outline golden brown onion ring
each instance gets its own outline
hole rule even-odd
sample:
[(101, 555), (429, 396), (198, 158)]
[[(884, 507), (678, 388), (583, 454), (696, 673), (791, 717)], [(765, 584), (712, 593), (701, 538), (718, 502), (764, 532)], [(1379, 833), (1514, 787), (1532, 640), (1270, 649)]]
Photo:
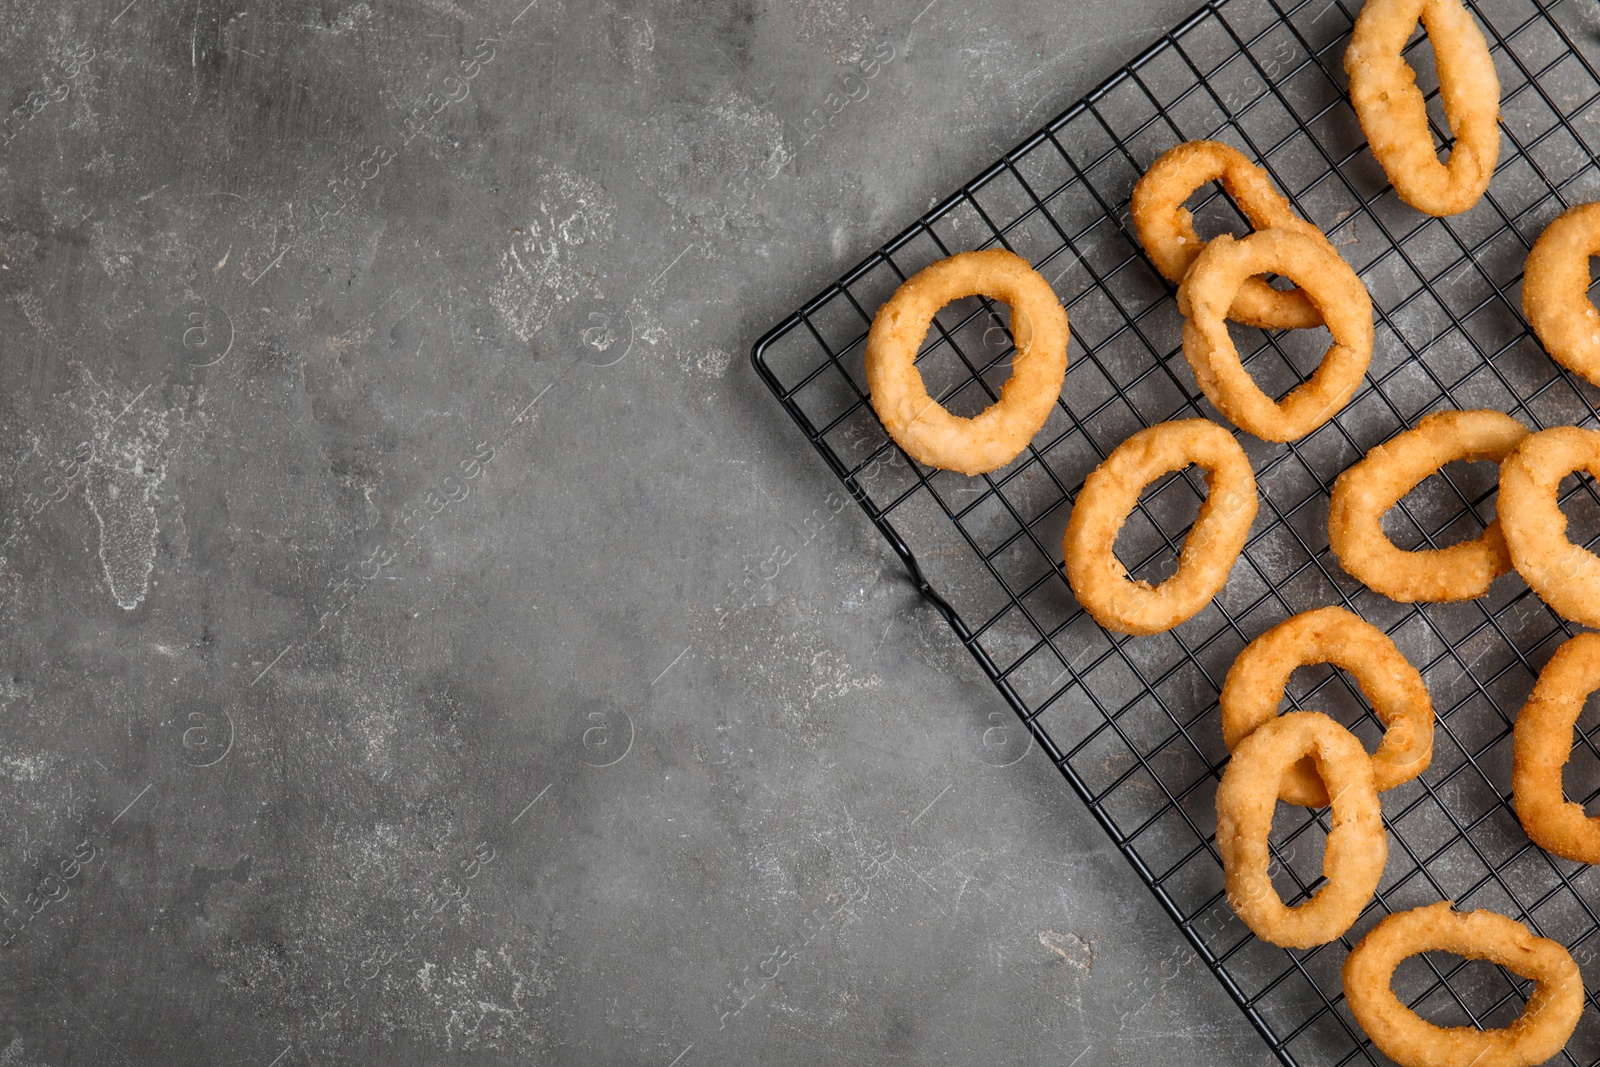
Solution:
[[(1049, 283), (1022, 258), (1002, 248), (963, 253), (935, 262), (905, 281), (877, 311), (869, 333), (865, 354), (865, 368), (871, 403), (890, 436), (914, 459), (931, 466), (972, 475), (993, 471), (1013, 461), (1042, 426), (1059, 396), (1067, 366), (1068, 318)], [(914, 361), (937, 309), (958, 298), (979, 294), (1007, 303), (1011, 310), (1011, 329), (1017, 348), (1010, 377), (1002, 386), (1000, 399), (973, 418), (952, 415), (929, 396)]]
[[(1206, 244), (1179, 288), (1178, 302), (1185, 319), (1182, 348), (1204, 394), (1229, 420), (1256, 436), (1269, 441), (1293, 441), (1322, 425), (1343, 407), (1359, 385), (1371, 359), (1374, 333), (1370, 296), (1353, 270), (1325, 240), (1286, 230), (1261, 230), (1238, 240), (1222, 234)], [(1246, 279), (1267, 272), (1283, 275), (1302, 286), (1322, 315), (1334, 341), (1310, 380), (1292, 389), (1281, 401), (1274, 401), (1259, 388), (1245, 370), (1227, 327), (1227, 315)]]
[[(1341, 607), (1330, 606), (1293, 616), (1259, 635), (1239, 653), (1228, 673), (1219, 700), (1224, 741), (1232, 751), (1251, 733), (1276, 716), (1289, 679), (1295, 668), (1324, 662), (1351, 672), (1387, 731), (1371, 759), (1375, 787), (1380, 793), (1416, 777), (1430, 764), (1434, 731), (1434, 713), (1424, 680), (1385, 633)], [(1303, 760), (1285, 772), (1279, 799), (1302, 806), (1321, 807), (1329, 803), (1328, 793), (1311, 760)]]
[(1600, 557), (1567, 540), (1568, 520), (1558, 506), (1559, 483), (1568, 475), (1582, 470), (1600, 478), (1600, 432), (1564, 425), (1528, 435), (1501, 464), (1497, 511), (1513, 566), (1546, 604), (1563, 617), (1590, 626), (1600, 626)]
[(1572, 752), (1575, 725), (1589, 695), (1600, 688), (1600, 634), (1580, 633), (1561, 645), (1541, 672), (1532, 692), (1517, 718), (1514, 731), (1513, 778), (1514, 807), (1528, 837), (1546, 851), (1583, 863), (1600, 863), (1600, 819), (1587, 817), (1582, 805), (1565, 799), (1561, 773)]
[(1418, 425), (1371, 449), (1363, 459), (1343, 472), (1335, 482), (1329, 506), (1328, 531), (1330, 546), (1345, 571), (1377, 592), (1398, 601), (1457, 601), (1486, 596), (1493, 581), (1512, 567), (1499, 519), (1494, 520), (1475, 538), (1443, 548), (1408, 551), (1397, 548), (1383, 532), (1381, 518), (1424, 479), (1452, 460), (1501, 462), (1530, 431), (1508, 415), (1491, 410), (1442, 412), (1427, 416)]
[[(1348, 930), (1372, 898), (1386, 863), (1387, 842), (1370, 760), (1357, 738), (1334, 720), (1319, 712), (1294, 712), (1275, 718), (1250, 734), (1235, 749), (1216, 792), (1217, 821), (1216, 840), (1223, 862), (1226, 892), (1231, 907), (1259, 938), (1284, 947), (1305, 948), (1330, 942)], [(1273, 813), (1286, 771), (1309, 753), (1332, 798), (1332, 824), (1325, 842), (1323, 871), (1328, 881), (1307, 901), (1293, 908), (1285, 906), (1271, 882), (1268, 841)]]
[[(1124, 633), (1144, 635), (1168, 630), (1198, 613), (1223, 586), (1244, 544), (1257, 509), (1256, 486), (1248, 457), (1230, 433), (1207, 419), (1189, 419), (1158, 424), (1130, 436), (1088, 476), (1077, 498), (1063, 537), (1063, 554), (1069, 582), (1080, 603), (1101, 626)], [(1136, 505), (1141, 489), (1164, 474), (1181, 469), (1195, 463), (1205, 469), (1208, 494), (1182, 546), (1177, 572), (1158, 585), (1132, 580), (1112, 550), (1118, 533)]]
[[(1484, 35), (1461, 0), (1367, 0), (1356, 21), (1344, 58), (1353, 106), (1373, 152), (1401, 199), (1416, 209), (1437, 217), (1465, 211), (1477, 202), (1489, 185), (1498, 157), (1499, 83)], [(1447, 165), (1439, 163), (1424, 100), (1402, 51), (1420, 19), (1432, 45), (1445, 115), (1454, 139)]]
[(1600, 253), (1600, 203), (1587, 203), (1570, 208), (1552, 220), (1538, 238), (1526, 259), (1522, 296), (1523, 312), (1546, 350), (1555, 361), (1594, 384), (1600, 384), (1600, 312), (1586, 294), (1591, 284), (1590, 257)]
[[(1252, 163), (1236, 149), (1221, 142), (1202, 140), (1178, 144), (1154, 161), (1134, 187), (1130, 206), (1133, 223), (1141, 244), (1160, 273), (1171, 282), (1180, 283), (1205, 244), (1195, 229), (1192, 213), (1182, 205), (1201, 185), (1218, 180), (1256, 230), (1288, 229), (1321, 239), (1321, 231), (1295, 214), (1288, 200), (1274, 187), (1266, 171)], [(1227, 316), (1235, 322), (1265, 329), (1313, 328), (1323, 324), (1323, 317), (1302, 289), (1275, 290), (1260, 276), (1243, 280)]]
[[(1446, 901), (1390, 915), (1378, 923), (1347, 956), (1342, 972), (1343, 986), (1350, 1010), (1379, 1050), (1402, 1067), (1530, 1067), (1554, 1057), (1566, 1045), (1582, 1013), (1584, 1001), (1583, 977), (1568, 951), (1560, 943), (1534, 935), (1524, 925), (1498, 913), (1482, 910), (1461, 913)], [(1427, 951), (1445, 951), (1470, 959), (1488, 960), (1538, 984), (1520, 1016), (1507, 1027), (1483, 1030), (1472, 1027), (1438, 1027), (1421, 1018), (1398, 999), (1391, 986), (1393, 971), (1403, 959)]]

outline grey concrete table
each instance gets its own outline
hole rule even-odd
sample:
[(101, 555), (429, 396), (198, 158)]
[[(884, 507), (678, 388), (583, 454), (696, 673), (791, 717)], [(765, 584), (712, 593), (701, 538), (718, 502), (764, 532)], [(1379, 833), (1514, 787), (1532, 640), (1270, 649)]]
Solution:
[[(0, 897), (9, 916), (0, 961), (0, 1064), (296, 1064), (1267, 1063), (1264, 1048), (1041, 754), (1027, 751), (1004, 706), (857, 511), (824, 507), (831, 479), (750, 371), (748, 346), (785, 313), (1177, 22), (1194, 1), (759, 1), (109, 0), (58, 5), (11, 1), (0, 10), (0, 79), (11, 116), (0, 135), (0, 335), (4, 616), (0, 693)], [(723, 622), (748, 572), (762, 573), (756, 605)], [(762, 162), (798, 148), (794, 164), (768, 179)]]

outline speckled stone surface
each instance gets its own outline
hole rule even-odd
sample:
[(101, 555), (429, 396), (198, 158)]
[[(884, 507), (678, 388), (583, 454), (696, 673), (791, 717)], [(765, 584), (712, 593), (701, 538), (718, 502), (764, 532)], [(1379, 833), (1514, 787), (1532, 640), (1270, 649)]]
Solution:
[[(1009, 712), (861, 514), (824, 508), (831, 477), (750, 370), (749, 345), (792, 308), (1110, 73), (1192, 9), (1193, 0), (797, 2), (139, 0), (7, 3), (0, 18), (0, 80), (11, 115), (0, 150), (0, 572), (4, 585), (0, 675), (0, 892), (17, 928), (0, 958), (0, 1065), (358, 1064), (1266, 1064), (1266, 1049)], [(791, 556), (749, 609), (718, 622), (774, 553)], [(762, 165), (785, 150), (795, 161), (770, 179)]]

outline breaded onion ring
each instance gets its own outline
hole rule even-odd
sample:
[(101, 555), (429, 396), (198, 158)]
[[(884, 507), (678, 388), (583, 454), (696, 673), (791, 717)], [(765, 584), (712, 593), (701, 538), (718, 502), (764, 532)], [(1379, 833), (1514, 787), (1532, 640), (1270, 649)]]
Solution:
[[(1431, 762), (1435, 716), (1424, 680), (1385, 633), (1341, 607), (1329, 606), (1290, 617), (1258, 636), (1240, 652), (1229, 671), (1219, 698), (1224, 742), (1234, 751), (1250, 733), (1274, 718), (1293, 670), (1314, 663), (1327, 663), (1351, 672), (1386, 730), (1378, 749), (1370, 756), (1376, 791), (1382, 792), (1418, 776)], [(1329, 795), (1311, 760), (1304, 760), (1285, 771), (1278, 798), (1293, 804), (1319, 808), (1329, 804)]]
[(1564, 425), (1528, 435), (1502, 462), (1497, 509), (1504, 536), (1514, 567), (1546, 604), (1565, 618), (1590, 626), (1600, 626), (1600, 557), (1566, 539), (1567, 521), (1556, 500), (1561, 479), (1582, 469), (1600, 478), (1600, 432)]
[[(1258, 937), (1285, 948), (1305, 948), (1324, 944), (1342, 935), (1357, 919), (1377, 888), (1387, 857), (1387, 843), (1369, 757), (1355, 736), (1320, 712), (1293, 712), (1271, 720), (1246, 737), (1235, 749), (1216, 792), (1217, 821), (1216, 842), (1222, 858), (1227, 898), (1234, 910)], [(1288, 769), (1309, 753), (1332, 796), (1332, 819), (1324, 850), (1323, 872), (1328, 881), (1306, 902), (1293, 908), (1285, 907), (1270, 879), (1268, 838), (1281, 783)]]
[[(877, 311), (869, 333), (865, 353), (865, 368), (872, 406), (890, 435), (910, 457), (931, 466), (972, 475), (994, 471), (1015, 459), (1043, 425), (1060, 394), (1067, 364), (1068, 316), (1047, 281), (1022, 258), (1002, 248), (962, 253), (933, 263), (906, 280)], [(1003, 384), (999, 400), (971, 419), (953, 415), (929, 396), (914, 361), (936, 311), (951, 301), (978, 293), (1006, 303), (1011, 309), (1011, 327), (1017, 349), (1010, 378)]]
[[(1257, 490), (1248, 457), (1229, 432), (1207, 419), (1189, 419), (1158, 424), (1127, 437), (1086, 479), (1078, 495), (1062, 540), (1068, 580), (1078, 600), (1101, 627), (1142, 636), (1168, 630), (1199, 612), (1223, 586), (1241, 550), (1257, 510)], [(1177, 571), (1157, 586), (1132, 580), (1113, 552), (1116, 536), (1136, 505), (1141, 489), (1164, 474), (1192, 465), (1205, 468), (1208, 493), (1182, 546)]]
[(1589, 695), (1600, 688), (1600, 635), (1582, 632), (1562, 644), (1541, 672), (1533, 690), (1517, 718), (1514, 731), (1513, 780), (1514, 809), (1530, 839), (1547, 851), (1581, 863), (1600, 863), (1600, 819), (1587, 817), (1581, 805), (1565, 799), (1561, 773), (1573, 750), (1574, 726)]
[[(1205, 243), (1195, 230), (1192, 213), (1182, 205), (1204, 183), (1218, 180), (1256, 230), (1273, 228), (1293, 230), (1318, 239), (1324, 237), (1314, 225), (1296, 216), (1287, 199), (1274, 188), (1268, 174), (1233, 147), (1216, 141), (1200, 140), (1176, 145), (1155, 160), (1135, 185), (1130, 205), (1132, 220), (1139, 240), (1159, 272), (1172, 283), (1180, 283)], [(1301, 289), (1282, 291), (1272, 288), (1263, 277), (1249, 277), (1241, 285), (1227, 316), (1235, 322), (1265, 329), (1313, 328), (1323, 324), (1322, 315)]]
[[(1291, 441), (1313, 431), (1339, 411), (1358, 387), (1371, 359), (1374, 333), (1370, 298), (1359, 278), (1326, 240), (1286, 230), (1261, 230), (1238, 240), (1222, 234), (1206, 244), (1179, 287), (1179, 309), (1186, 317), (1183, 332), (1183, 351), (1206, 397), (1234, 424), (1267, 441)], [(1227, 314), (1246, 279), (1265, 272), (1281, 274), (1300, 284), (1322, 315), (1334, 340), (1313, 376), (1276, 403), (1257, 386), (1245, 370), (1227, 327)]]
[[(1351, 101), (1374, 154), (1402, 201), (1435, 217), (1456, 214), (1473, 206), (1487, 189), (1497, 161), (1500, 87), (1485, 38), (1461, 0), (1367, 0), (1357, 19), (1343, 61), (1349, 78)], [(1423, 97), (1402, 51), (1420, 19), (1432, 45), (1446, 119), (1455, 138), (1447, 164), (1439, 163)]]
[(1397, 548), (1383, 532), (1381, 518), (1424, 479), (1452, 460), (1501, 462), (1530, 431), (1511, 416), (1491, 410), (1441, 412), (1427, 416), (1418, 425), (1371, 449), (1364, 458), (1343, 472), (1334, 483), (1329, 507), (1328, 530), (1331, 549), (1347, 573), (1388, 598), (1405, 602), (1466, 600), (1486, 596), (1493, 581), (1512, 567), (1499, 519), (1493, 521), (1475, 538), (1443, 548), (1408, 551)]
[[(1392, 915), (1379, 922), (1349, 953), (1342, 970), (1343, 987), (1352, 1014), (1380, 1051), (1402, 1067), (1525, 1067), (1546, 1062), (1562, 1050), (1578, 1023), (1585, 1002), (1582, 977), (1569, 952), (1557, 942), (1533, 935), (1523, 924), (1491, 911), (1457, 912), (1447, 900)], [(1398, 1000), (1390, 984), (1394, 970), (1403, 959), (1428, 951), (1445, 951), (1470, 959), (1488, 960), (1538, 984), (1520, 1016), (1507, 1027), (1482, 1031), (1474, 1027), (1438, 1027), (1426, 1021)]]
[(1600, 253), (1600, 203), (1587, 203), (1570, 208), (1550, 222), (1534, 244), (1526, 259), (1522, 303), (1525, 315), (1545, 349), (1556, 362), (1593, 383), (1600, 384), (1600, 313), (1586, 295), (1591, 283), (1589, 257)]

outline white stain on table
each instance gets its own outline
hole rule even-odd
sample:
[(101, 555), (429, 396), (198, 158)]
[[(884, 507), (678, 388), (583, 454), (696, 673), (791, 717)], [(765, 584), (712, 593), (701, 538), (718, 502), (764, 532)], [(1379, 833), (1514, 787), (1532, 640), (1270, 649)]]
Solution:
[(680, 217), (724, 237), (728, 226), (752, 221), (766, 184), (782, 171), (782, 162), (792, 155), (782, 118), (760, 102), (734, 89), (722, 89), (705, 102), (665, 103), (650, 121), (638, 121), (629, 132), (629, 143), (636, 145), (637, 177)]
[(556, 168), (543, 177), (532, 199), (533, 207), (522, 231), (501, 257), (501, 277), (490, 293), (490, 300), (510, 331), (525, 344), (548, 323), (554, 311), (593, 284), (583, 265), (585, 256), (608, 244), (615, 233), (615, 204), (602, 186), (586, 177)]
[(145, 599), (156, 558), (159, 529), (157, 514), (158, 493), (167, 475), (167, 461), (173, 421), (169, 411), (156, 407), (147, 389), (130, 399), (122, 409), (98, 405), (92, 410), (94, 451), (84, 478), (84, 496), (98, 528), (98, 559), (111, 596), (125, 610), (133, 610)]
[(0, 1049), (0, 1067), (40, 1067), (41, 1061), (26, 1054), (23, 1042), (21, 1037), (13, 1037), (4, 1049)]
[(1063, 932), (1047, 929), (1038, 932), (1038, 942), (1087, 976), (1091, 973), (1094, 957), (1093, 949), (1089, 941), (1074, 932)]

